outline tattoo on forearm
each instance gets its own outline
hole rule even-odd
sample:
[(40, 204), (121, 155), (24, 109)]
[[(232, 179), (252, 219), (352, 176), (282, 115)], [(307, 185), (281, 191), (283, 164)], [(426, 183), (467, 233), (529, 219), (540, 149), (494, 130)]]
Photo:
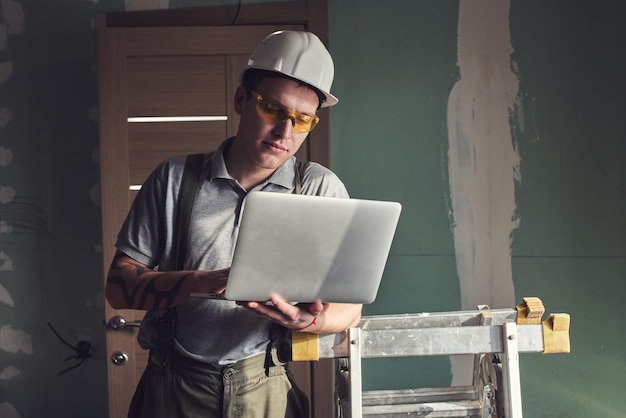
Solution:
[[(166, 308), (172, 305), (176, 296), (180, 290), (184, 281), (189, 275), (181, 276), (168, 290), (158, 290), (157, 285), (158, 281), (163, 277), (165, 273), (159, 273), (139, 265), (135, 266), (135, 273), (138, 278), (148, 273), (157, 273), (153, 278), (143, 280), (134, 289), (129, 289), (127, 281), (123, 278), (123, 269), (116, 258), (114, 261), (114, 266), (119, 275), (109, 275), (107, 282), (112, 285), (120, 287), (127, 306), (138, 309), (157, 310)], [(151, 306), (148, 306), (151, 298), (152, 300)]]
[(149, 280), (145, 286), (139, 301), (139, 309), (147, 309), (144, 307), (149, 296), (154, 296), (154, 301), (151, 310), (158, 310), (161, 303), (165, 299), (165, 306), (167, 307), (171, 306), (175, 297), (178, 293), (181, 287), (183, 282), (187, 276), (186, 275), (177, 280), (173, 287), (166, 291), (159, 291), (156, 287), (156, 282), (163, 275), (158, 275), (158, 276)]

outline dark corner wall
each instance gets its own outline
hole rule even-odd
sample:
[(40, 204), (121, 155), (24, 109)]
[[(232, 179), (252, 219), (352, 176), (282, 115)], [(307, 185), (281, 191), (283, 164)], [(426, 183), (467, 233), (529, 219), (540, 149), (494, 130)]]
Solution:
[[(478, 304), (511, 308), (525, 296), (541, 297), (547, 311), (571, 314), (571, 354), (522, 354), (520, 362), (525, 417), (622, 417), (626, 404), (621, 390), (626, 386), (625, 335), (618, 322), (626, 293), (626, 169), (626, 126), (624, 122), (626, 86), (626, 6), (618, 0), (581, 1), (463, 0), (328, 0), (330, 43), (336, 66), (334, 92), (341, 101), (331, 112), (331, 162), (353, 197), (396, 200), (403, 204), (403, 213), (377, 301), (365, 307), (365, 315), (474, 309)], [(233, 4), (237, 1), (111, 0), (69, 0), (64, 2), (6, 0), (0, 1), (0, 418), (57, 416), (107, 418), (99, 192), (96, 50), (93, 19), (97, 12)], [(364, 364), (364, 389), (462, 384), (468, 367), (463, 358), (369, 361)]]

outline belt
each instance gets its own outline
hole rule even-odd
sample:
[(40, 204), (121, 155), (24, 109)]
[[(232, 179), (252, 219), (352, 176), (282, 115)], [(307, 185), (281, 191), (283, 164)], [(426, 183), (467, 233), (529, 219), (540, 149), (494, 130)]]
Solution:
[(150, 351), (150, 361), (157, 366), (169, 367), (187, 376), (201, 380), (208, 378), (215, 379), (224, 379), (229, 380), (233, 379), (242, 380), (264, 373), (268, 376), (284, 373), (285, 363), (279, 362), (274, 349), (270, 349), (267, 353), (260, 353), (227, 365), (214, 365), (196, 360), (178, 352), (173, 346), (167, 346), (163, 345), (155, 348)]

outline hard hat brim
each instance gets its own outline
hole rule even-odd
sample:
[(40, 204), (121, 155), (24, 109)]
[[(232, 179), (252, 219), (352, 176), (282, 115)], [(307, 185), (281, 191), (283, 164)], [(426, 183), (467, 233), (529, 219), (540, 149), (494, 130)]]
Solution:
[(260, 65), (245, 65), (240, 72), (240, 83), (243, 79), (243, 76), (245, 72), (251, 69), (255, 69), (262, 70), (275, 73), (279, 76), (292, 79), (302, 83), (315, 90), (320, 92), (325, 98), (324, 102), (319, 106), (322, 108), (329, 107), (333, 106), (339, 102), (338, 98), (330, 93), (314, 86), (309, 82), (307, 80), (303, 80), (299, 78), (288, 75), (276, 70), (275, 68), (259, 66)]

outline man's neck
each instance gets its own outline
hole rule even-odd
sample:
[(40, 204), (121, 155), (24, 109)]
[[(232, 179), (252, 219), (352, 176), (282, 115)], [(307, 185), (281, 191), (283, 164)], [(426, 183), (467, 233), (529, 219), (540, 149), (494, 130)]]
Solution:
[(249, 191), (258, 185), (264, 182), (273, 174), (275, 170), (262, 168), (242, 156), (244, 153), (239, 153), (235, 143), (232, 143), (224, 152), (224, 159), (228, 172), (245, 190)]

